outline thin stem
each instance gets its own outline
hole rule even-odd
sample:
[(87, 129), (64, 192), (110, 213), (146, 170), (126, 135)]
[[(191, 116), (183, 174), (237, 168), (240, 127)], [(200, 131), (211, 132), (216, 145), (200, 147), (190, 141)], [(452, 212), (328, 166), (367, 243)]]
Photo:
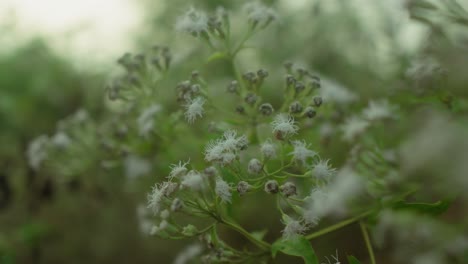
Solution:
[(372, 209), (361, 214), (346, 220), (340, 222), (336, 224), (320, 230), (311, 234), (307, 235), (306, 238), (310, 240), (324, 235), (334, 231), (342, 228), (343, 227), (358, 221), (366, 217), (371, 214), (373, 211)]
[(359, 221), (360, 228), (363, 235), (369, 255), (371, 263), (372, 264), (376, 264), (375, 256), (374, 253), (372, 245), (370, 241), (369, 235), (364, 222), (363, 221)]
[(240, 226), (234, 223), (228, 221), (224, 219), (223, 218), (220, 222), (228, 226), (232, 229), (238, 232), (248, 239), (250, 241), (256, 245), (260, 248), (264, 250), (270, 250), (271, 245), (265, 241), (259, 240), (254, 237), (247, 231)]

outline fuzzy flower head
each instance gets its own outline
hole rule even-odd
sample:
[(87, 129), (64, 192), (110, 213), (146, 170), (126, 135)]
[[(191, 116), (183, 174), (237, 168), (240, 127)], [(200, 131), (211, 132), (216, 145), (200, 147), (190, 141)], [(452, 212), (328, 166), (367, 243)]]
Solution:
[(273, 129), (273, 133), (274, 133), (277, 139), (282, 140), (295, 134), (296, 134), (299, 128), (298, 127), (295, 123), (294, 119), (290, 116), (286, 114), (282, 113), (276, 116), (271, 124)]
[(169, 195), (170, 193), (174, 191), (173, 189), (175, 188), (174, 184), (170, 182), (164, 182), (160, 184), (156, 184), (152, 187), (152, 191), (148, 194), (147, 199), (147, 208), (149, 208), (155, 215), (159, 213), (161, 207), (161, 203), (164, 197)]
[(292, 142), (292, 144), (294, 148), (292, 152), (288, 155), (292, 155), (294, 160), (303, 164), (304, 165), (306, 164), (308, 159), (314, 157), (318, 154), (314, 151), (309, 149), (309, 145), (304, 141), (298, 140), (296, 140)]
[(347, 141), (351, 141), (355, 139), (358, 135), (362, 134), (367, 129), (369, 125), (368, 121), (362, 118), (355, 116), (352, 117), (347, 119), (343, 125), (342, 124), (341, 128), (343, 132), (343, 139)]
[(43, 162), (43, 161), (47, 159), (48, 156), (47, 147), (49, 143), (49, 139), (46, 135), (42, 135), (33, 140), (29, 145), (27, 151), (27, 156), (30, 167), (34, 169), (34, 170), (38, 170)]
[(276, 153), (276, 148), (275, 146), (269, 138), (268, 140), (267, 140), (261, 145), (260, 150), (263, 156), (268, 159), (276, 158), (277, 154)]
[(259, 2), (255, 1), (248, 3), (244, 5), (244, 9), (248, 16), (249, 22), (251, 23), (252, 27), (254, 27), (260, 24), (263, 28), (267, 26), (272, 21), (277, 18), (277, 14), (276, 13), (273, 9), (266, 6)]
[(282, 234), (284, 239), (290, 239), (298, 236), (299, 235), (304, 234), (308, 229), (308, 228), (302, 221), (296, 220), (293, 219), (286, 215), (283, 215), (283, 220), (285, 224), (285, 228), (282, 230)]
[(173, 164), (169, 167), (171, 167), (171, 171), (169, 174), (168, 179), (171, 180), (175, 177), (178, 178), (180, 178), (186, 174), (188, 170), (186, 167), (189, 163), (189, 161), (183, 163), (180, 160), (178, 164)]
[(218, 163), (222, 165), (226, 165), (232, 163), (236, 159), (238, 151), (245, 149), (248, 143), (247, 139), (245, 135), (237, 136), (237, 132), (233, 130), (229, 130), (224, 133), (223, 138), (213, 141), (209, 142), (205, 150), (205, 160)]
[(227, 183), (222, 179), (218, 177), (216, 180), (216, 184), (215, 191), (217, 195), (221, 198), (222, 202), (232, 203), (231, 202), (232, 195), (231, 193), (231, 189), (228, 183)]
[(146, 137), (153, 130), (155, 122), (154, 123), (154, 118), (157, 113), (161, 111), (162, 107), (158, 104), (153, 104), (142, 111), (137, 120), (138, 127), (139, 133), (142, 136)]
[(195, 99), (191, 100), (190, 99), (186, 105), (185, 104), (186, 113), (185, 111), (185, 116), (188, 122), (188, 123), (192, 124), (198, 117), (202, 117), (204, 112), (204, 108), (203, 107), (206, 101), (203, 97), (196, 97)]
[(316, 178), (318, 179), (327, 181), (336, 173), (336, 169), (331, 167), (329, 164), (329, 160), (320, 160), (312, 166), (312, 175)]
[(379, 101), (370, 101), (368, 107), (363, 110), (363, 115), (367, 120), (372, 121), (385, 119), (392, 118), (394, 115), (395, 110), (395, 106), (391, 105), (387, 100), (383, 100)]
[(208, 28), (208, 24), (209, 20), (207, 15), (203, 12), (197, 10), (191, 7), (183, 16), (179, 17), (177, 21), (175, 26), (176, 30), (191, 34), (197, 36), (202, 33), (207, 32)]
[(205, 182), (202, 174), (197, 171), (193, 170), (191, 170), (186, 174), (181, 182), (181, 186), (195, 191), (199, 191), (205, 188)]

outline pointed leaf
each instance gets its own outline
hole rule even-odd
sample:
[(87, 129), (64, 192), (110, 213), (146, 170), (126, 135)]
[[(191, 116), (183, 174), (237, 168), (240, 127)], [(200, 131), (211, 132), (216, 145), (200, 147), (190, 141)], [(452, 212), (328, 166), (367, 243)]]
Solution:
[(309, 241), (303, 236), (296, 236), (298, 237), (287, 239), (280, 239), (275, 242), (272, 246), (271, 251), (274, 258), (279, 251), (283, 253), (288, 255), (302, 257), (305, 264), (319, 264), (318, 260), (312, 247)]

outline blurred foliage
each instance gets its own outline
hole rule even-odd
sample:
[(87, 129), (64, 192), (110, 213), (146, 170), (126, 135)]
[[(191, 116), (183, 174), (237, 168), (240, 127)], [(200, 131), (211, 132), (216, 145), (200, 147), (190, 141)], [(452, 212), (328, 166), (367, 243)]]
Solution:
[[(101, 73), (78, 71), (47, 47), (47, 40), (35, 39), (0, 55), (0, 203), (0, 263), (154, 263), (170, 263), (186, 242), (164, 241), (141, 234), (141, 218), (137, 213), (138, 204), (144, 203), (145, 195), (155, 178), (162, 179), (169, 173), (169, 164), (192, 157), (194, 163), (203, 161), (199, 154), (205, 143), (226, 126), (222, 123), (191, 127), (176, 122), (184, 116), (178, 110), (176, 88), (179, 82), (190, 77), (194, 69), (211, 84), (210, 91), (227, 112), (237, 107), (225, 95), (226, 84), (232, 79), (233, 69), (227, 60), (220, 59), (206, 60), (213, 53), (201, 43), (174, 30), (175, 19), (192, 4), (201, 9), (213, 11), (221, 5), (229, 10), (239, 10), (243, 1), (157, 1), (144, 1), (147, 23), (136, 40), (146, 58), (152, 57), (154, 43), (163, 43), (170, 48), (176, 71), (170, 71), (158, 82), (159, 92), (139, 99), (141, 104), (125, 112), (126, 105), (103, 100), (105, 76)], [(323, 84), (344, 87), (360, 98), (348, 106), (333, 102), (317, 120), (338, 124), (351, 112), (361, 109), (370, 99), (387, 98), (400, 102), (414, 112), (396, 125), (373, 129), (373, 133), (380, 137), (382, 148), (393, 147), (401, 143), (405, 134), (420, 126), (428, 108), (448, 115), (466, 126), (468, 110), (468, 76), (465, 72), (468, 66), (468, 13), (454, 0), (435, 1), (423, 0), (405, 1), (405, 5), (391, 8), (382, 1), (348, 1), (316, 1), (305, 2), (301, 8), (290, 6), (288, 1), (264, 1), (276, 8), (280, 18), (278, 23), (256, 36), (240, 54), (239, 64), (242, 72), (266, 67), (270, 73), (268, 88), (283, 82), (282, 62), (289, 60), (322, 76)], [(270, 229), (264, 238), (270, 242), (283, 226), (265, 197), (256, 195), (257, 203), (245, 204), (240, 208), (229, 208), (239, 217), (238, 221), (248, 230)], [(66, 151), (55, 149), (47, 165), (39, 171), (33, 170), (25, 160), (28, 143), (41, 134), (51, 135), (63, 130), (78, 143)], [(315, 240), (313, 245), (319, 259), (338, 249), (355, 254), (359, 260), (365, 259), (364, 245), (352, 239), (360, 234), (358, 228), (352, 226), (340, 231), (340, 236), (348, 239), (339, 240), (335, 234)], [(344, 164), (352, 147), (333, 136), (320, 140), (320, 151), (326, 157), (332, 157), (335, 167)], [(158, 124), (158, 131), (148, 140), (141, 136), (136, 119), (156, 101), (163, 106), (163, 114), (152, 119)], [(396, 206), (403, 211), (407, 209), (440, 214), (454, 221), (453, 212), (445, 201), (432, 203), (400, 202)], [(128, 180), (127, 165), (135, 157), (151, 164), (151, 169), (136, 180)], [(421, 28), (419, 45), (411, 50), (404, 45), (406, 22)], [(233, 11), (233, 34), (240, 37), (246, 22)], [(227, 229), (219, 232), (235, 245), (242, 247), (246, 241)], [(272, 89), (263, 96), (276, 106), (284, 95)], [(86, 125), (73, 122), (79, 109), (87, 109)], [(379, 263), (392, 263), (384, 248), (378, 251)], [(310, 138), (318, 138), (321, 131), (311, 130), (303, 135)], [(297, 260), (280, 256), (279, 262), (290, 263)], [(356, 158), (367, 162), (370, 151)], [(296, 248), (284, 247), (278, 251), (292, 251), (294, 256)], [(459, 206), (454, 206), (466, 214), (463, 201)], [(437, 201), (438, 195), (422, 198)], [(122, 70), (109, 68), (109, 75)], [(413, 21), (401, 21), (407, 14)], [(359, 263), (353, 256), (349, 263)], [(266, 204), (259, 209), (258, 203)]]

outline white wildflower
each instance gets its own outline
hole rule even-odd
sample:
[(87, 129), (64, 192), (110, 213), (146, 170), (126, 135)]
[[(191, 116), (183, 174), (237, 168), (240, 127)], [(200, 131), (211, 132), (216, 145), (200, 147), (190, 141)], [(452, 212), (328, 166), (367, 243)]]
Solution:
[(171, 171), (169, 174), (168, 179), (170, 180), (174, 178), (179, 178), (183, 176), (187, 173), (188, 169), (186, 167), (189, 163), (189, 161), (183, 163), (180, 160), (178, 164), (173, 164), (169, 167), (171, 167)]
[(273, 9), (266, 6), (259, 2), (255, 1), (256, 2), (250, 2), (244, 5), (244, 9), (248, 16), (249, 21), (256, 24), (261, 23), (268, 23), (270, 22), (277, 17), (276, 13)]
[(320, 96), (322, 97), (323, 101), (330, 102), (334, 102), (341, 105), (342, 104), (348, 104), (357, 100), (358, 96), (342, 85), (331, 80), (326, 79), (322, 79), (322, 86), (320, 89)]
[(137, 208), (137, 218), (139, 226), (139, 229), (142, 234), (149, 234), (151, 230), (153, 225), (151, 219), (150, 221), (148, 217), (149, 215), (148, 208), (145, 207), (147, 206), (142, 205), (138, 205)]
[(216, 180), (216, 185), (215, 190), (216, 194), (220, 197), (223, 202), (227, 202), (230, 203), (232, 198), (231, 189), (228, 183), (226, 182), (222, 179), (218, 177)]
[(207, 15), (203, 12), (197, 10), (191, 7), (183, 16), (179, 17), (177, 21), (175, 26), (176, 30), (195, 35), (196, 36), (201, 33), (207, 32), (208, 28), (208, 22), (209, 20)]
[(302, 234), (306, 232), (308, 228), (305, 224), (300, 221), (291, 219), (289, 216), (284, 215), (283, 217), (285, 220), (285, 227), (282, 231), (282, 235), (284, 239), (290, 239)]
[(205, 160), (212, 162), (217, 162), (223, 165), (230, 164), (236, 159), (238, 151), (243, 150), (247, 145), (247, 139), (245, 135), (237, 137), (237, 132), (233, 130), (229, 130), (224, 133), (223, 138), (213, 141), (209, 142), (205, 150)]
[(276, 138), (281, 140), (292, 135), (296, 134), (299, 128), (298, 127), (295, 123), (294, 119), (290, 116), (286, 114), (282, 113), (277, 115), (276, 115), (272, 123), (271, 123), (273, 130), (274, 135), (275, 134)]
[(139, 132), (140, 135), (146, 137), (153, 130), (155, 122), (154, 123), (154, 118), (157, 113), (161, 111), (162, 107), (158, 104), (154, 104), (144, 109), (137, 119), (138, 128)]
[(47, 147), (49, 143), (49, 138), (45, 135), (41, 135), (33, 140), (28, 146), (27, 153), (26, 153), (28, 160), (29, 166), (35, 170), (39, 170), (40, 166), (45, 159), (47, 159), (48, 154), (47, 149)]
[(296, 140), (291, 143), (294, 147), (293, 151), (289, 155), (293, 155), (293, 160), (300, 162), (304, 165), (306, 164), (308, 158), (311, 158), (317, 155), (315, 151), (308, 149), (309, 145), (304, 141)]
[(272, 143), (271, 139), (268, 139), (261, 145), (260, 149), (263, 156), (268, 159), (275, 158), (276, 158), (277, 154), (276, 153), (276, 148), (274, 144)]
[(406, 74), (407, 77), (409, 77), (414, 80), (420, 80), (426, 78), (442, 71), (442, 68), (439, 62), (435, 59), (431, 57), (426, 57), (426, 58), (414, 60), (411, 64), (411, 66), (407, 69)]
[(328, 164), (329, 160), (319, 160), (318, 162), (314, 164), (312, 170), (312, 174), (315, 178), (327, 181), (336, 173), (336, 169), (329, 166), (331, 165)]
[(197, 97), (194, 99), (189, 100), (187, 104), (185, 105), (186, 113), (185, 111), (185, 116), (188, 122), (188, 123), (192, 124), (198, 117), (202, 117), (204, 113), (204, 109), (203, 106), (206, 101), (203, 97)]
[(71, 140), (69, 136), (64, 132), (60, 131), (61, 132), (57, 132), (51, 139), (51, 143), (55, 146), (59, 148), (63, 149), (67, 147), (71, 144)]
[(155, 184), (152, 188), (152, 190), (150, 194), (148, 194), (147, 199), (148, 201), (147, 208), (151, 209), (154, 214), (157, 214), (159, 211), (161, 206), (161, 202), (164, 196), (165, 188), (167, 188), (167, 184), (166, 186), (164, 182), (163, 184)]
[(190, 263), (193, 259), (202, 253), (203, 249), (203, 248), (200, 244), (196, 243), (188, 246), (181, 252), (179, 253), (174, 261), (174, 264), (186, 264)]
[(390, 103), (386, 100), (383, 100), (379, 101), (370, 101), (368, 107), (363, 110), (363, 115), (366, 119), (371, 121), (392, 118), (395, 114), (395, 108), (394, 106), (389, 104)]
[(181, 184), (182, 186), (196, 191), (201, 190), (205, 187), (205, 184), (204, 179), (202, 174), (197, 171), (193, 170), (191, 170), (186, 174), (181, 182)]
[(164, 197), (166, 197), (172, 194), (177, 188), (177, 184), (173, 182), (164, 182), (159, 184), (157, 183), (152, 187), (152, 191), (147, 196), (147, 208), (151, 209), (151, 210), (155, 215), (159, 213), (161, 207), (161, 203)]
[(125, 174), (127, 178), (132, 179), (146, 174), (150, 172), (152, 167), (150, 162), (147, 160), (135, 155), (129, 155), (124, 159), (124, 164)]
[(161, 219), (165, 219), (169, 218), (170, 214), (169, 210), (166, 209), (164, 210), (160, 213), (160, 217)]
[(222, 142), (223, 148), (227, 151), (235, 151), (240, 150), (246, 147), (248, 143), (246, 136), (244, 135), (238, 137), (236, 131), (234, 130), (227, 130), (229, 131), (225, 131), (223, 137), (224, 137), (224, 141)]
[(307, 207), (304, 213), (304, 219), (313, 222), (314, 219), (320, 219), (330, 214), (341, 215), (347, 212), (348, 205), (347, 203), (362, 192), (364, 184), (360, 176), (355, 173), (352, 169), (345, 167), (338, 172), (335, 179), (325, 187), (313, 189), (311, 195), (307, 199)]
[(263, 167), (263, 164), (257, 159), (251, 159), (248, 164), (248, 173), (251, 174), (258, 174), (262, 171)]
[(368, 127), (370, 123), (366, 120), (357, 116), (353, 116), (349, 118), (345, 121), (345, 122), (341, 127), (341, 128), (343, 132), (343, 139), (347, 141), (351, 141), (355, 139), (358, 135), (362, 134)]

